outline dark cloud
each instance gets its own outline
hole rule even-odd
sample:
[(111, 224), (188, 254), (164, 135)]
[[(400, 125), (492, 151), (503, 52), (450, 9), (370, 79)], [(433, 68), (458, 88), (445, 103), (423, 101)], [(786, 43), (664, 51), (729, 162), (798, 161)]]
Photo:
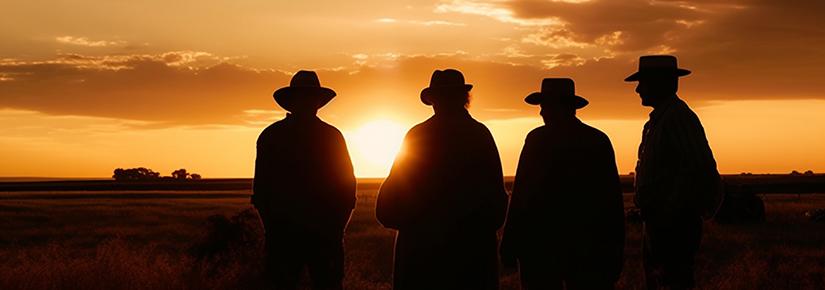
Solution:
[[(341, 124), (383, 113), (417, 120), (430, 113), (430, 109), (419, 102), (419, 91), (428, 84), (432, 70), (451, 67), (461, 69), (474, 86), (473, 112), (482, 120), (535, 115), (535, 109), (523, 103), (523, 96), (539, 89), (541, 79), (547, 77), (573, 77), (579, 93), (592, 102), (581, 114), (591, 118), (641, 118), (647, 110), (639, 106), (633, 83), (622, 82), (623, 78), (635, 70), (637, 56), (647, 52), (634, 50), (667, 46), (674, 50), (682, 65), (695, 73), (682, 81), (681, 94), (695, 106), (716, 100), (819, 98), (825, 81), (825, 50), (825, 28), (817, 23), (825, 4), (811, 1), (794, 1), (795, 5), (757, 1), (721, 5), (710, 2), (683, 1), (629, 2), (597, 1), (581, 4), (514, 1), (510, 4), (518, 17), (560, 17), (568, 24), (561, 36), (614, 49), (612, 55), (596, 59), (571, 53), (514, 53), (509, 57), (480, 57), (466, 54), (452, 54), (412, 56), (397, 54), (383, 58), (378, 55), (359, 55), (350, 66), (319, 71), (322, 83), (335, 89), (339, 96), (321, 111), (325, 117)], [(259, 123), (261, 113), (279, 109), (272, 100), (271, 92), (289, 82), (289, 72), (255, 69), (235, 64), (229, 59), (201, 52), (184, 51), (149, 55), (145, 54), (92, 56), (76, 54), (64, 54), (50, 60), (38, 61), (7, 59), (0, 60), (0, 107), (33, 110), (55, 115), (83, 115), (151, 121), (162, 126), (217, 124), (249, 124), (251, 109)]]
[[(188, 56), (165, 54), (158, 55), (89, 57), (81, 55), (64, 55), (54, 60), (37, 62), (7, 61), (0, 65), (0, 73), (11, 76), (11, 80), (0, 82), (0, 107), (33, 110), (55, 115), (82, 115), (151, 121), (162, 126), (205, 124), (244, 124), (250, 121), (249, 111), (254, 111), (258, 116), (262, 111), (278, 109), (270, 95), (277, 88), (288, 84), (290, 74), (272, 70), (256, 70), (228, 63), (192, 68), (180, 62)], [(486, 119), (517, 117), (534, 113), (531, 107), (523, 103), (523, 97), (539, 88), (541, 78), (554, 75), (539, 66), (517, 65), (485, 61), (469, 60), (460, 55), (400, 57), (391, 64), (356, 67), (357, 71), (348, 69), (319, 71), (322, 83), (338, 91), (338, 97), (323, 110), (324, 115), (340, 122), (358, 122), (357, 118), (374, 114), (388, 114), (418, 119), (429, 114), (430, 109), (419, 102), (419, 93), (428, 83), (433, 70), (451, 67), (461, 69), (475, 86), (473, 108), (479, 118)], [(596, 115), (603, 117), (627, 116), (615, 108), (594, 106)], [(559, 61), (572, 61), (575, 56), (561, 55)], [(622, 72), (610, 76), (614, 83), (622, 77)], [(589, 86), (596, 88), (596, 83), (582, 79)], [(635, 101), (629, 101), (625, 107), (635, 107)], [(594, 94), (593, 99), (602, 99)]]
[(39, 111), (50, 114), (99, 116), (162, 122), (196, 124), (238, 122), (231, 120), (245, 110), (265, 107), (272, 101), (266, 97), (276, 85), (289, 80), (286, 74), (274, 71), (258, 71), (227, 63), (201, 67), (191, 67), (187, 65), (200, 61), (198, 54), (185, 52), (156, 55), (137, 55), (94, 57), (78, 55), (64, 55), (54, 60), (37, 62), (7, 61), (0, 63), (0, 71), (8, 80), (0, 82), (0, 107), (20, 108)]
[(596, 67), (613, 72), (624, 71), (635, 62), (639, 55), (658, 53), (676, 54), (682, 63), (694, 70), (685, 91), (702, 95), (701, 100), (771, 99), (796, 98), (822, 98), (822, 90), (825, 80), (825, 36), (825, 25), (821, 25), (821, 18), (825, 13), (825, 1), (811, 0), (778, 1), (766, 0), (711, 1), (707, 0), (640, 0), (618, 1), (596, 0), (579, 3), (556, 1), (515, 0), (504, 2), (485, 2), (508, 9), (516, 20), (559, 19), (566, 24), (524, 29), (529, 31), (526, 42), (540, 47), (527, 49), (529, 54), (540, 55), (542, 45), (546, 46), (546, 51), (558, 51), (558, 45), (575, 50), (576, 46), (587, 44), (605, 51), (606, 57), (615, 59), (616, 67), (606, 67), (602, 64), (580, 66), (579, 62), (558, 62), (553, 54), (537, 62), (558, 63), (569, 67), (560, 67), (556, 70), (588, 78), (590, 74), (602, 73), (589, 68)]
[(687, 29), (686, 25), (679, 23), (692, 23), (700, 20), (707, 16), (708, 12), (671, 2), (638, 0), (620, 1), (592, 1), (580, 3), (557, 2), (528, 0), (507, 2), (516, 17), (531, 19), (557, 17), (567, 24), (563, 27), (543, 31), (549, 39), (555, 36), (561, 36), (573, 39), (580, 42), (595, 43), (599, 38), (608, 37), (615, 32), (621, 32), (621, 42), (614, 45), (613, 50), (643, 50), (657, 45), (668, 39), (668, 33)]

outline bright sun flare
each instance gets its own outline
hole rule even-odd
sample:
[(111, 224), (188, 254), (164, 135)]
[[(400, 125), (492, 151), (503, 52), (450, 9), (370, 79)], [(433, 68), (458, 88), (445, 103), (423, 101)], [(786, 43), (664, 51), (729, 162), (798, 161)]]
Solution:
[(400, 149), (403, 138), (406, 132), (406, 128), (393, 121), (387, 120), (375, 120), (364, 124), (356, 130), (346, 135), (347, 142), (354, 167), (356, 176), (361, 177), (384, 177), (388, 174), (396, 155)]

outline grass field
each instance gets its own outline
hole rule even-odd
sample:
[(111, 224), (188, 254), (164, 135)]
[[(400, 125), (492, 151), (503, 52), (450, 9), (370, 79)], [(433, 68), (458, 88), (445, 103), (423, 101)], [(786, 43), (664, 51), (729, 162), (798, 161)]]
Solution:
[[(0, 289), (247, 289), (260, 287), (260, 244), (253, 243), (209, 259), (198, 259), (189, 249), (203, 242), (208, 217), (214, 215), (232, 216), (249, 207), (247, 199), (235, 197), (249, 194), (244, 191), (223, 191), (216, 195), (193, 198), (185, 194), (176, 198), (153, 198), (159, 195), (182, 192), (141, 192), (148, 195), (118, 195), (124, 192), (27, 192), (12, 198), (0, 199)], [(766, 195), (767, 223), (752, 225), (721, 225), (707, 222), (697, 273), (700, 289), (821, 289), (825, 283), (825, 223), (812, 223), (802, 215), (806, 210), (825, 207), (825, 194), (809, 195)], [(346, 234), (347, 275), (345, 283), (348, 289), (390, 289), (393, 239), (394, 232), (381, 228), (374, 218), (375, 187), (364, 187), (359, 192), (358, 204)], [(641, 289), (640, 224), (628, 224), (625, 270), (618, 285), (619, 289)], [(502, 273), (502, 289), (519, 289), (516, 273)], [(50, 195), (74, 194), (76, 198), (54, 200)]]

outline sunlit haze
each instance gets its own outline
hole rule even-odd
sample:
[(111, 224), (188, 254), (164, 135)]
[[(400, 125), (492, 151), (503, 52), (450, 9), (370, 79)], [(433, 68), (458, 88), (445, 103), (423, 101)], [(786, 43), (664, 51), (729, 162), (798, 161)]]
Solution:
[(400, 148), (405, 133), (408, 128), (406, 128), (393, 121), (382, 119), (378, 119), (367, 122), (352, 132), (344, 132), (355, 170), (355, 175), (363, 177), (382, 177), (387, 175), (394, 159)]

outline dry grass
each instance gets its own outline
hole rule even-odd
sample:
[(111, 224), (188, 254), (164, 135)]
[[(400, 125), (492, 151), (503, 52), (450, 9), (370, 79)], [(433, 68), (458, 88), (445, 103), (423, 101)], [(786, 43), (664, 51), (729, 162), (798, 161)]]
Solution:
[[(0, 289), (254, 289), (260, 288), (260, 246), (254, 244), (222, 254), (218, 259), (199, 259), (188, 250), (203, 239), (208, 217), (212, 215), (231, 216), (249, 207), (246, 199), (95, 199), (69, 200), (0, 200)], [(815, 208), (825, 208), (825, 196), (772, 195), (766, 197), (767, 223), (755, 225), (729, 225), (707, 224), (698, 266), (697, 278), (701, 289), (821, 289), (825, 282), (825, 224), (808, 222), (803, 215), (804, 211)], [(347, 274), (345, 280), (348, 289), (390, 289), (393, 239), (394, 232), (379, 227), (373, 215), (375, 189), (359, 191), (359, 201), (346, 235)], [(622, 289), (641, 289), (640, 226), (629, 223), (625, 270), (618, 286)], [(515, 273), (503, 273), (501, 289), (518, 289), (518, 279)]]

